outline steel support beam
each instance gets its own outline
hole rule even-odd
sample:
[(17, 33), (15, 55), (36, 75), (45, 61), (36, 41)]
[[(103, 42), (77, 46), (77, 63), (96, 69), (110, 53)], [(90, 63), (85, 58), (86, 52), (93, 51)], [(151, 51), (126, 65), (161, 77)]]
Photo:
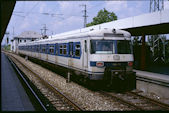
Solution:
[(142, 34), (142, 40), (141, 53), (141, 70), (145, 70), (146, 65), (146, 61), (145, 63), (146, 59), (146, 53), (145, 40), (145, 34)]

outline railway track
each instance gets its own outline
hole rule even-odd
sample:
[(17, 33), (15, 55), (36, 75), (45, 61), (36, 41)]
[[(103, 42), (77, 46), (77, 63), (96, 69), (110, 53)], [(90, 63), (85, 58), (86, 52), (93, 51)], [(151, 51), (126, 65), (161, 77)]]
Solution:
[[(13, 59), (10, 61), (14, 61), (15, 63), (19, 63), (27, 72), (28, 73), (32, 74), (35, 78), (36, 77), (38, 84), (41, 84), (41, 88), (43, 91), (44, 89), (46, 93), (45, 95), (50, 101), (56, 109), (56, 110), (61, 111), (83, 111), (83, 109), (75, 103), (68, 97), (61, 92), (55, 87), (49, 83), (39, 76), (39, 74), (33, 71), (32, 71), (30, 67), (24, 64), (17, 59), (11, 55), (7, 55), (11, 58), (9, 59)], [(45, 111), (47, 111), (46, 109)]]
[(153, 99), (140, 95), (135, 92), (117, 93), (119, 94), (115, 93), (108, 92), (102, 91), (100, 91), (102, 94), (112, 98), (117, 101), (121, 103), (126, 105), (127, 107), (131, 107), (133, 110), (146, 111), (158, 110), (163, 111), (169, 111), (169, 105), (165, 104)]

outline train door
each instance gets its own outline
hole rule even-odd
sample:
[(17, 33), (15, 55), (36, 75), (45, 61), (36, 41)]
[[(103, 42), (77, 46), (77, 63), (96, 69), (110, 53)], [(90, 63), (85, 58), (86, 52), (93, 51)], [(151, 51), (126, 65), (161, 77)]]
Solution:
[(59, 52), (58, 47), (58, 43), (56, 43), (55, 46), (55, 62), (58, 63), (57, 57), (58, 55), (58, 50)]
[(84, 40), (84, 45), (83, 58), (83, 67), (86, 71), (88, 67), (88, 53), (87, 44), (87, 40)]
[(73, 58), (72, 60), (73, 56), (73, 42), (69, 42), (69, 55), (68, 66), (72, 67), (73, 65)]
[(41, 59), (41, 45), (39, 43), (38, 48), (39, 51), (38, 54), (39, 55), (38, 58)]

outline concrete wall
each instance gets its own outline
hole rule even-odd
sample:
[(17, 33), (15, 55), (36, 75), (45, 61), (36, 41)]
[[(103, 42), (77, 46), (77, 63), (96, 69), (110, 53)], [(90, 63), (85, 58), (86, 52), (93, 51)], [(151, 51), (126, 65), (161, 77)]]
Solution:
[(165, 87), (160, 85), (147, 82), (143, 81), (137, 80), (136, 88), (143, 91), (143, 92), (148, 93), (153, 93), (157, 95), (161, 98), (162, 98), (162, 99), (164, 102), (169, 104), (169, 87)]
[(136, 79), (137, 79), (136, 83), (136, 87), (138, 90), (142, 90), (144, 92), (149, 93), (153, 93), (159, 96), (164, 102), (169, 104), (169, 75), (166, 75), (154, 73), (142, 71), (134, 70), (136, 73), (136, 77), (137, 75)]

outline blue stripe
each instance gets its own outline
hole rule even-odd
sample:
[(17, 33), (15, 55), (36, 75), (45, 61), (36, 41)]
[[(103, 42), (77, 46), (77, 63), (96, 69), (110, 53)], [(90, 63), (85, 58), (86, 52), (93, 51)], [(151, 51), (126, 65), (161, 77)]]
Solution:
[[(104, 62), (104, 66), (109, 67), (116, 67), (123, 66), (127, 66), (129, 64), (126, 62), (110, 62), (102, 61)], [(95, 67), (96, 66), (96, 62), (98, 61), (90, 61), (90, 65), (91, 67)], [(116, 65), (115, 66), (115, 64), (116, 64)]]
[(96, 66), (96, 62), (90, 61), (90, 66)]
[(117, 54), (117, 40), (114, 41), (115, 49), (115, 54)]

